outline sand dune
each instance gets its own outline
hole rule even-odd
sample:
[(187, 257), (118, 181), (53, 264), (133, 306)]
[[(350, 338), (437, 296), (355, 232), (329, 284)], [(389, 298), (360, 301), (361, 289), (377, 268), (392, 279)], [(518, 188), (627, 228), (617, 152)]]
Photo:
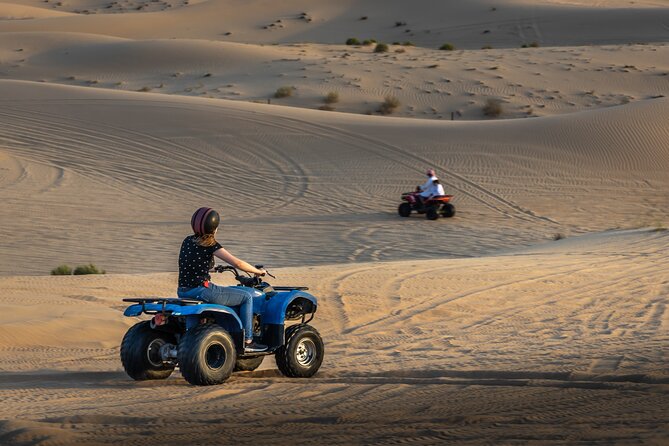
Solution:
[[(334, 263), (343, 258), (354, 261), (417, 258), (478, 255), (552, 238), (556, 234), (652, 225), (666, 220), (668, 154), (665, 144), (668, 100), (659, 99), (598, 111), (542, 119), (483, 123), (424, 121), (320, 112), (268, 105), (14, 82), (0, 82), (3, 93), (1, 136), (5, 154), (11, 161), (3, 191), (11, 218), (3, 228), (10, 243), (4, 247), (3, 270), (7, 273), (44, 273), (61, 263), (95, 261), (110, 272), (174, 270), (174, 253), (188, 229), (187, 222), (193, 207), (207, 202), (219, 207), (227, 222), (226, 237), (232, 251), (275, 266)], [(448, 190), (455, 195), (459, 216), (445, 224), (427, 225), (421, 217), (398, 221), (395, 212), (401, 192), (413, 189), (426, 165), (437, 167)], [(12, 253), (35, 236), (50, 241), (44, 251), (14, 259)], [(210, 156), (215, 167), (204, 177), (195, 160)], [(156, 247), (149, 262), (137, 247), (148, 242)], [(96, 239), (95, 244), (73, 242), (77, 239)], [(142, 225), (143, 218), (153, 222), (153, 228)], [(430, 245), (420, 242), (430, 236)], [(253, 233), (253, 244), (245, 240)], [(113, 201), (121, 206), (104, 206)]]
[[(667, 40), (669, 2), (662, 0), (623, 1), (541, 0), (403, 1), (129, 0), (0, 0), (0, 402), (0, 445), (208, 444), (666, 444), (669, 440), (668, 272), (669, 246), (669, 62)], [(236, 374), (223, 385), (202, 388), (188, 385), (178, 371), (166, 381), (134, 382), (124, 373), (118, 356), (121, 337), (137, 320), (123, 317), (124, 297), (175, 296), (178, 250), (194, 208), (213, 205), (224, 216), (218, 237), (225, 247), (248, 262), (265, 264), (277, 277), (274, 285), (306, 285), (320, 300), (314, 324), (325, 340), (326, 356), (320, 371), (310, 380), (282, 377), (270, 356), (256, 372)], [(422, 215), (398, 217), (399, 196), (423, 181), (425, 168), (434, 166), (457, 209), (454, 218), (429, 221)], [(107, 271), (104, 275), (48, 276), (55, 266), (92, 264)], [(389, 42), (389, 52), (375, 54), (373, 45), (343, 45), (351, 37)], [(388, 116), (378, 110), (388, 95), (400, 102)], [(489, 100), (499, 100), (500, 113), (483, 111)], [(215, 282), (232, 285), (231, 276), (215, 275)], [(279, 87), (291, 88), (289, 97), (274, 97)], [(457, 50), (437, 50), (448, 41)]]
[[(655, 1), (630, 4), (599, 2), (582, 2), (578, 5), (549, 2), (471, 0), (456, 6), (451, 2), (418, 1), (409, 9), (402, 0), (378, 0), (362, 2), (351, 0), (334, 2), (303, 0), (272, 2), (261, 0), (245, 1), (212, 0), (178, 8), (164, 6), (163, 11), (131, 14), (88, 14), (45, 20), (0, 22), (0, 32), (15, 31), (58, 31), (92, 33), (142, 39), (153, 38), (192, 38), (233, 41), (249, 43), (343, 43), (348, 37), (368, 38), (386, 42), (410, 40), (420, 46), (436, 48), (448, 41), (462, 48), (477, 49), (485, 45), (500, 47), (516, 47), (536, 41), (547, 46), (657, 42), (666, 40), (666, 24), (669, 14), (666, 2)], [(76, 7), (48, 6), (49, 9), (74, 11), (84, 9), (75, 2)], [(197, 23), (197, 26), (184, 26), (183, 23)]]
[[(28, 33), (5, 33), (0, 46), (0, 72), (9, 78), (79, 86), (261, 102), (315, 109), (323, 108), (351, 113), (379, 114), (380, 105), (388, 95), (397, 98), (400, 105), (391, 113), (396, 116), (446, 120), (472, 120), (491, 119), (483, 114), (488, 100), (500, 100), (500, 118), (532, 117), (561, 114), (634, 102), (667, 94), (669, 47), (662, 45), (641, 45), (483, 50), (450, 52), (399, 45), (391, 46), (391, 53), (375, 54), (372, 46), (312, 45), (266, 46), (196, 40), (129, 40), (89, 34), (32, 32)], [(275, 92), (282, 87), (292, 88), (291, 97), (275, 99)], [(326, 104), (326, 96), (334, 91), (336, 100)]]

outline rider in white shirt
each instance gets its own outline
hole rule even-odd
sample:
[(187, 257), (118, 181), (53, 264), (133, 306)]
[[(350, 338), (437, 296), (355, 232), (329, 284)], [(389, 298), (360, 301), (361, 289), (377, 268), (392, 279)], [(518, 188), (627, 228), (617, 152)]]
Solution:
[(429, 191), (432, 186), (434, 180), (437, 180), (436, 173), (434, 169), (430, 168), (426, 172), (428, 179), (424, 184), (418, 187), (420, 194), (421, 198), (426, 198), (430, 196)]
[(440, 196), (445, 195), (445, 191), (439, 180), (436, 177), (432, 182), (432, 184), (429, 190), (428, 189), (429, 194), (428, 199), (438, 196)]

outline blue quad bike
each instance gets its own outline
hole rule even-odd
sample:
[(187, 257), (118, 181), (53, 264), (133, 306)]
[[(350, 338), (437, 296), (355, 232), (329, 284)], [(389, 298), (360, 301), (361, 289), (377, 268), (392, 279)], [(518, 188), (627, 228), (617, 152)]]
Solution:
[[(182, 375), (191, 385), (214, 385), (222, 383), (230, 377), (233, 371), (252, 371), (259, 367), (265, 356), (273, 354), (280, 372), (287, 377), (312, 377), (318, 370), (324, 358), (324, 344), (318, 331), (308, 324), (312, 319), (317, 309), (317, 299), (306, 291), (306, 287), (279, 286), (273, 287), (259, 277), (243, 276), (233, 267), (218, 265), (211, 271), (218, 272), (231, 271), (241, 287), (253, 289), (254, 341), (268, 346), (267, 350), (260, 353), (244, 353), (244, 328), (236, 308), (194, 300), (175, 298), (135, 298), (122, 300), (133, 303), (124, 312), (124, 316), (135, 317), (144, 314), (153, 315), (152, 319), (135, 324), (124, 336), (120, 350), (121, 361), (127, 374), (135, 380), (152, 380), (168, 378), (178, 364)], [(294, 325), (286, 326), (287, 321), (300, 321)]]

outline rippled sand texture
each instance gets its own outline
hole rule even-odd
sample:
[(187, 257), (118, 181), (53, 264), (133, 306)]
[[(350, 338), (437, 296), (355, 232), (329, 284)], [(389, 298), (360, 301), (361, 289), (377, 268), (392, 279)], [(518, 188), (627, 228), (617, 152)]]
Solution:
[[(106, 0), (0, 0), (0, 402), (0, 445), (287, 444), (667, 444), (669, 440), (669, 314), (666, 310), (669, 291), (669, 53), (669, 2), (517, 0), (451, 2), (383, 0), (358, 1)], [(122, 317), (123, 297), (174, 296), (178, 250), (194, 208), (211, 205), (224, 216), (218, 239), (233, 253), (252, 263), (264, 263), (277, 276), (274, 285), (307, 285), (320, 302), (313, 324), (325, 339), (326, 358), (317, 376), (302, 380), (281, 377), (270, 356), (256, 372), (236, 374), (223, 386), (189, 387), (178, 371), (163, 382), (133, 382), (124, 373), (119, 360), (119, 340), (136, 320)], [(431, 222), (420, 215), (398, 217), (399, 196), (422, 182), (426, 167), (435, 167), (457, 210), (455, 217)], [(97, 276), (47, 276), (53, 267), (92, 263), (108, 272)], [(350, 37), (390, 43), (388, 53), (374, 53), (374, 46), (343, 44)], [(483, 108), (491, 98), (500, 101), (500, 116), (485, 115)], [(400, 103), (388, 116), (378, 111), (387, 95)], [(291, 87), (289, 97), (275, 98), (279, 87)], [(437, 50), (448, 41), (456, 51)], [(228, 275), (213, 280), (232, 285)]]

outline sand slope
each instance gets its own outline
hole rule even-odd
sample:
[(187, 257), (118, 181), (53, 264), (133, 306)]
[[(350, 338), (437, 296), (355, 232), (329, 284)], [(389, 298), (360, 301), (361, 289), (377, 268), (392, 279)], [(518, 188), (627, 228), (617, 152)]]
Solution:
[[(117, 344), (130, 320), (122, 320), (120, 298), (132, 295), (170, 295), (177, 279), (174, 274), (124, 275), (72, 278), (2, 278), (0, 284), (4, 291), (0, 306), (4, 315), (23, 308), (32, 322), (3, 324), (0, 333), (0, 398), (11, 403), (7, 416), (21, 420), (0, 424), (1, 440), (47, 438), (54, 442), (143, 443), (149, 435), (152, 443), (179, 444), (229, 443), (255, 444), (259, 441), (314, 444), (325, 438), (333, 445), (408, 442), (419, 444), (532, 442), (559, 443), (576, 441), (660, 444), (667, 440), (666, 415), (668, 377), (666, 348), (669, 319), (666, 307), (669, 278), (665, 267), (669, 254), (668, 231), (637, 230), (600, 234), (547, 243), (531, 249), (483, 258), (337, 265), (324, 267), (278, 269), (276, 283), (305, 284), (321, 299), (314, 324), (326, 339), (327, 356), (317, 377), (292, 381), (277, 374), (271, 357), (255, 372), (235, 375), (225, 386), (192, 388), (177, 373), (165, 382), (134, 383), (120, 369)], [(232, 283), (223, 275), (220, 283)]]
[[(220, 208), (225, 220), (223, 241), (231, 250), (254, 261), (276, 266), (450, 256), (471, 256), (549, 239), (555, 235), (662, 224), (667, 218), (669, 152), (666, 147), (668, 103), (664, 98), (596, 111), (548, 118), (480, 123), (423, 121), (330, 113), (264, 105), (137, 93), (115, 92), (34, 83), (0, 82), (3, 100), (0, 140), (6, 163), (2, 193), (5, 206), (2, 271), (6, 273), (44, 273), (61, 263), (95, 263), (112, 272), (174, 271), (179, 243), (188, 232), (188, 219), (194, 208), (205, 204)], [(428, 223), (421, 216), (399, 221), (396, 212), (400, 193), (414, 188), (427, 165), (437, 167), (448, 191), (454, 194), (458, 213), (453, 220)], [(38, 250), (21, 249), (36, 238), (49, 241)], [(211, 168), (199, 167), (198, 159), (211, 158)], [(152, 255), (148, 259), (141, 246), (152, 245)]]

